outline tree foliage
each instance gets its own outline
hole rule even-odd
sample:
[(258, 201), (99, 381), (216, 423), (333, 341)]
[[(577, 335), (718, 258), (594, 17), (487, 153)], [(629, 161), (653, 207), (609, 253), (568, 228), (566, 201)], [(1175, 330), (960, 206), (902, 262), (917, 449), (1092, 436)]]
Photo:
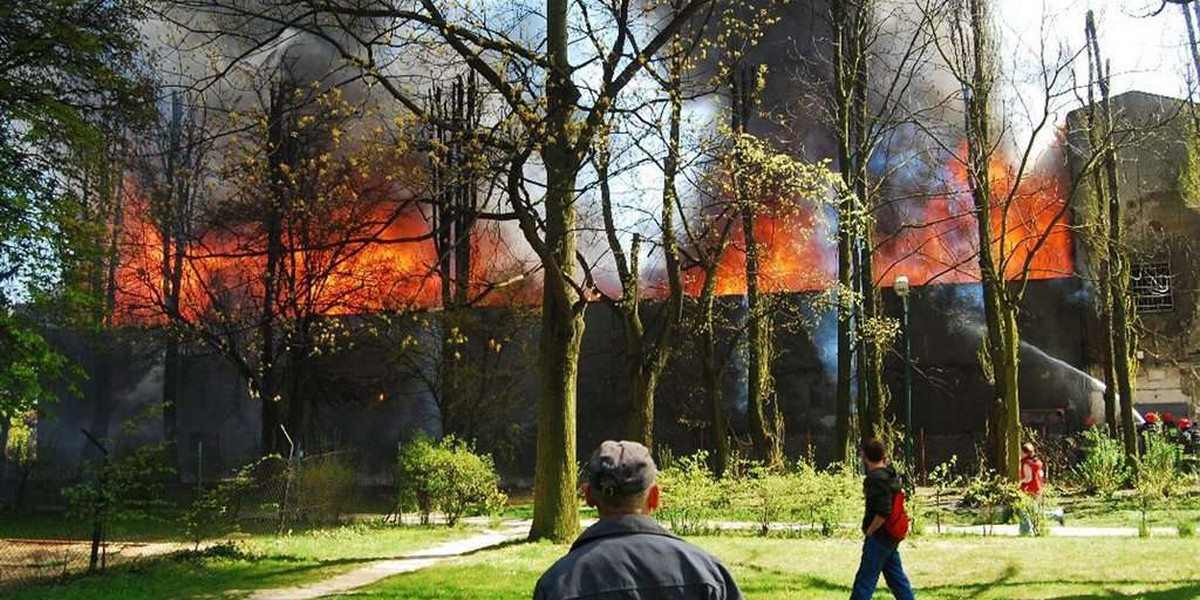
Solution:
[(33, 322), (13, 309), (14, 304), (45, 300), (49, 294), (68, 295), (61, 289), (63, 265), (81, 259), (87, 249), (75, 234), (84, 228), (73, 192), (62, 184), (61, 158), (80, 155), (103, 144), (103, 131), (137, 124), (149, 90), (139, 62), (141, 38), (135, 27), (144, 13), (142, 3), (131, 0), (106, 1), (58, 0), (51, 2), (9, 2), (0, 7), (0, 364), (16, 365), (0, 374), (0, 414), (11, 414), (52, 398), (51, 383), (67, 374), (67, 364), (35, 330)]

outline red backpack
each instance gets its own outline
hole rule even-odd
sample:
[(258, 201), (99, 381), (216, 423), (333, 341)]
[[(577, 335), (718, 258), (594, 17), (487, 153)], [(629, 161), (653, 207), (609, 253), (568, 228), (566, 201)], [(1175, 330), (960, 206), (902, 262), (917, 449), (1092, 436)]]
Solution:
[(910, 521), (905, 508), (906, 496), (904, 490), (899, 490), (893, 495), (891, 512), (884, 522), (882, 528), (891, 538), (897, 542), (903, 541), (909, 531)]

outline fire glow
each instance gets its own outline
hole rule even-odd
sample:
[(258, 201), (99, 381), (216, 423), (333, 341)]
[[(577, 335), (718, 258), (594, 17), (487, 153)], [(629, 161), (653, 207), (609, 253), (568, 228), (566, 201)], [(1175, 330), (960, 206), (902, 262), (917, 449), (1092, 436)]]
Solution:
[[(350, 236), (337, 243), (302, 243), (285, 237), (285, 276), (280, 283), (275, 314), (285, 318), (308, 314), (339, 315), (439, 306), (441, 289), (429, 220), (413, 206), (401, 211), (394, 202), (369, 203), (372, 213), (356, 221), (356, 228), (371, 235)], [(941, 168), (945, 192), (894, 204), (899, 225), (876, 233), (875, 280), (883, 285), (902, 272), (914, 285), (978, 282), (978, 235), (963, 163), (953, 159)], [(1028, 259), (1030, 279), (1066, 278), (1073, 270), (1072, 242), (1065, 211), (1066, 174), (1054, 169), (1042, 169), (1022, 179), (1007, 211), (999, 204), (1013, 187), (1014, 169), (998, 158), (992, 163), (994, 206), (992, 213), (993, 249), (1004, 252), (1006, 278), (1019, 277)], [(266, 262), (260, 225), (243, 225), (205, 232), (187, 246), (181, 272), (179, 318), (193, 323), (212, 311), (261, 311)], [(816, 291), (828, 288), (837, 278), (835, 215), (813, 207), (788, 214), (763, 214), (756, 220), (755, 233), (760, 253), (760, 287), (767, 293)], [(127, 216), (119, 234), (120, 263), (117, 272), (117, 318), (126, 323), (160, 323), (166, 320), (164, 247), (160, 231), (149, 221), (149, 203), (130, 186)], [(482, 241), (478, 231), (473, 242), (472, 290), (484, 290), (488, 280), (503, 276), (496, 265), (520, 262), (500, 240)], [(745, 294), (745, 248), (738, 222), (718, 267), (718, 295)], [(508, 292), (486, 297), (481, 304), (536, 303), (536, 277), (530, 277)], [(699, 268), (685, 272), (685, 291), (698, 295), (703, 280)], [(648, 296), (662, 296), (662, 285), (645, 287)]]
[[(890, 205), (899, 218), (891, 227), (877, 227), (874, 254), (874, 281), (885, 286), (898, 274), (906, 274), (913, 285), (975, 282), (980, 280), (978, 260), (979, 236), (964, 163), (952, 157), (941, 169), (940, 191)], [(1003, 255), (1005, 278), (1019, 279), (1026, 270), (1030, 279), (1068, 278), (1073, 272), (1073, 249), (1066, 203), (1068, 173), (1057, 167), (1038, 169), (1017, 180), (1016, 169), (1001, 157), (993, 157), (990, 167), (993, 201), (991, 215), (992, 246), (998, 261)], [(766, 292), (820, 291), (837, 282), (836, 243), (832, 218), (817, 218), (811, 208), (790, 216), (760, 216), (754, 228), (760, 254), (759, 286)], [(731, 241), (718, 266), (718, 295), (745, 294), (745, 249), (739, 223), (731, 233)], [(697, 295), (704, 278), (698, 268), (687, 273), (686, 290)], [(1015, 182), (1017, 190), (1008, 199)]]

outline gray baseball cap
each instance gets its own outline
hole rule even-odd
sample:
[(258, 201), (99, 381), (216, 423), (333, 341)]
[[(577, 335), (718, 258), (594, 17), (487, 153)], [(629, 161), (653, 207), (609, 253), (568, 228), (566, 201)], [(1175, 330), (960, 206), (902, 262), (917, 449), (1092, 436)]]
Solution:
[(588, 481), (592, 489), (611, 496), (624, 496), (640, 493), (655, 484), (657, 469), (650, 452), (644, 445), (631, 441), (614, 441), (610, 440), (602, 443), (594, 452), (588, 462), (589, 477)]

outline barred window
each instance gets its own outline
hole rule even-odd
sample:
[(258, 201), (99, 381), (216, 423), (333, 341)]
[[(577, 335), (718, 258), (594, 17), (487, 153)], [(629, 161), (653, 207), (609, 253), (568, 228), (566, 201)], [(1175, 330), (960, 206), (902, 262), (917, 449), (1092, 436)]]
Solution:
[(1141, 314), (1170, 312), (1174, 310), (1173, 295), (1173, 281), (1175, 276), (1171, 271), (1170, 262), (1166, 260), (1156, 260), (1133, 263), (1131, 271), (1130, 291), (1136, 310)]

